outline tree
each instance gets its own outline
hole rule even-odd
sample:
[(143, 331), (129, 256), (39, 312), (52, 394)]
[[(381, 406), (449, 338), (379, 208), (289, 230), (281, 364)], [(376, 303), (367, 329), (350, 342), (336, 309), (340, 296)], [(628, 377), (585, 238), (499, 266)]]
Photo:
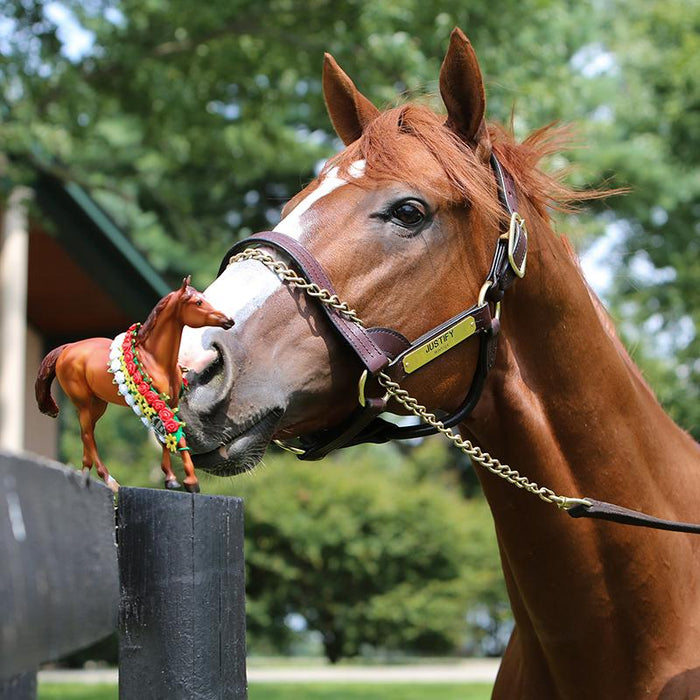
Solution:
[[(38, 150), (56, 159), (52, 167), (86, 184), (160, 270), (180, 276), (194, 270), (196, 284), (211, 277), (220, 257), (235, 236), (270, 227), (277, 219), (280, 205), (313, 175), (314, 166), (338, 147), (323, 106), (320, 79), (322, 51), (333, 51), (377, 105), (392, 103), (404, 92), (436, 91), (438, 70), (452, 26), (459, 24), (471, 31), (487, 74), (500, 80), (490, 92), (490, 115), (506, 119), (516, 96), (529, 124), (537, 124), (541, 114), (550, 119), (555, 106), (573, 94), (581, 78), (566, 66), (567, 57), (589, 38), (589, 14), (575, 3), (529, 0), (495, 13), (489, 3), (444, 2), (439, 13), (417, 0), (357, 0), (346, 3), (317, 0), (303, 4), (286, 1), (211, 3), (204, 9), (181, 0), (158, 0), (144, 4), (135, 0), (64, 0), (61, 6), (89, 38), (82, 53), (66, 51), (55, 17), (57, 2), (0, 0), (7, 27), (1, 47), (3, 98), (0, 149), (36, 160)], [(518, 31), (501, 36), (509, 18)]]
[(289, 637), (285, 622), (290, 614), (301, 615), (310, 629), (320, 632), (326, 656), (331, 662), (357, 654), (367, 645), (382, 651), (453, 652), (463, 644), (468, 633), (467, 611), (478, 604), (488, 609), (505, 606), (506, 596), (495, 545), (495, 536), (483, 501), (464, 502), (455, 488), (447, 489), (439, 477), (416, 484), (391, 445), (380, 449), (357, 448), (327, 460), (322, 469), (284, 458), (271, 457), (254, 478), (236, 481), (236, 491), (246, 499), (246, 560), (251, 632), (273, 635), (283, 648)]
[(698, 237), (700, 216), (700, 82), (697, 56), (700, 50), (700, 5), (677, 0), (637, 3), (625, 0), (611, 2), (615, 29), (605, 37), (605, 49), (612, 58), (610, 70), (603, 83), (611, 93), (603, 131), (604, 143), (597, 157), (603, 166), (631, 188), (631, 194), (615, 201), (613, 215), (623, 236), (615, 262), (615, 284), (611, 294), (614, 314), (621, 322), (622, 332), (661, 399), (673, 417), (700, 439), (700, 338), (697, 331), (700, 326), (700, 245)]

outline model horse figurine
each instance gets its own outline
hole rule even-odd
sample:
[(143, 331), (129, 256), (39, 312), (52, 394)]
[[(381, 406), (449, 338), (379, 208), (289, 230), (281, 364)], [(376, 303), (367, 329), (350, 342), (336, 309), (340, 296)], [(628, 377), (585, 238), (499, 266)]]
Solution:
[(233, 319), (215, 309), (190, 283), (189, 275), (183, 281), (181, 287), (162, 298), (155, 307), (144, 324), (135, 324), (114, 339), (93, 338), (60, 346), (51, 351), (42, 361), (35, 384), (36, 398), (40, 411), (54, 418), (60, 411), (49, 390), (55, 377), (78, 411), (83, 447), (83, 471), (90, 470), (94, 464), (99, 475), (115, 493), (119, 486), (99, 457), (94, 436), (95, 425), (105, 411), (108, 403), (131, 407), (147, 427), (153, 428), (162, 444), (162, 468), (167, 489), (181, 488), (171, 467), (171, 452), (180, 451), (185, 472), (184, 487), (191, 492), (199, 492), (199, 486), (183, 430), (184, 424), (177, 416), (179, 399), (186, 386), (178, 359), (181, 335), (185, 326), (196, 328), (212, 326), (228, 329), (234, 325)]

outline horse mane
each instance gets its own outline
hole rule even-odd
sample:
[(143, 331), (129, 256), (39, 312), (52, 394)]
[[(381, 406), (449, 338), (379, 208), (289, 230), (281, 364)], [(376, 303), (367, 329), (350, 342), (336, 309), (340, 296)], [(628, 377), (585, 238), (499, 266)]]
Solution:
[[(326, 163), (324, 173), (337, 166), (341, 175), (347, 175), (351, 164), (359, 160), (365, 160), (365, 173), (370, 180), (398, 180), (425, 188), (432, 188), (421, 172), (407, 173), (405, 165), (405, 140), (395, 138), (400, 134), (409, 134), (422, 144), (443, 169), (447, 179), (449, 201), (462, 202), (477, 208), (486, 216), (501, 220), (506, 214), (494, 195), (492, 174), (489, 164), (480, 160), (472, 149), (459, 136), (444, 125), (446, 119), (425, 106), (410, 103), (382, 112), (366, 127), (361, 137)], [(542, 159), (559, 152), (573, 143), (572, 128), (553, 123), (535, 131), (519, 144), (510, 131), (498, 124), (492, 123), (487, 126), (493, 149), (502, 164), (515, 180), (520, 190), (543, 215), (548, 208), (568, 212), (574, 211), (576, 202), (605, 197), (620, 190), (574, 189), (563, 183), (567, 170), (552, 174), (545, 173), (539, 166)]]
[(153, 330), (160, 314), (166, 306), (170, 303), (172, 295), (177, 292), (171, 292), (159, 300), (155, 307), (152, 310), (144, 323), (140, 327), (136, 338), (137, 342), (141, 342), (145, 341)]

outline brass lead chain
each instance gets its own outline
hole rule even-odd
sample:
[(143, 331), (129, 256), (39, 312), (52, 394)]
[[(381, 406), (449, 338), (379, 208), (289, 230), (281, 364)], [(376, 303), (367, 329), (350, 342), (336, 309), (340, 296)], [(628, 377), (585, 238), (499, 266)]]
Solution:
[(521, 488), (537, 496), (546, 502), (555, 504), (562, 508), (567, 508), (576, 504), (571, 501), (577, 501), (581, 499), (572, 499), (558, 495), (552, 490), (531, 481), (526, 477), (484, 452), (480, 448), (447, 427), (432, 413), (411, 396), (387, 375), (382, 372), (377, 377), (379, 384), (399, 403), (416, 416), (420, 418), (446, 437), (473, 461), (478, 463), (492, 473)]
[[(381, 372), (377, 377), (378, 382), (388, 394), (411, 413), (426, 422), (447, 438), (473, 461), (479, 464), (493, 474), (549, 503), (566, 510), (576, 505), (591, 505), (589, 500), (558, 495), (551, 489), (532, 481), (507, 465), (503, 464), (445, 425), (431, 412), (412, 397), (385, 373)], [(244, 260), (256, 260), (266, 266), (291, 286), (301, 289), (324, 304), (332, 307), (342, 315), (363, 327), (364, 324), (353, 309), (339, 299), (336, 295), (301, 277), (284, 263), (276, 260), (270, 255), (256, 248), (248, 248), (230, 258), (229, 264)]]

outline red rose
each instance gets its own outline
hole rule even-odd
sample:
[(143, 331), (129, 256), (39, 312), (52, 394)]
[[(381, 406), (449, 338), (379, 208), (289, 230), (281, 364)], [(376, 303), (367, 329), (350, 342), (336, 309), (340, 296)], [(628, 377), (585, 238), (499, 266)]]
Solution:
[(129, 349), (124, 351), (123, 355), (126, 362), (132, 362), (134, 358), (133, 353), (131, 349)]
[(182, 383), (185, 388), (188, 388), (189, 384), (189, 383), (186, 377), (183, 377), (182, 379)]
[[(172, 411), (166, 408), (161, 409), (158, 414), (162, 421), (166, 422), (172, 420), (174, 416), (173, 415)], [(154, 408), (156, 408), (155, 406), (154, 404)]]
[(136, 371), (136, 365), (132, 362), (134, 361), (127, 361), (126, 364), (127, 369), (130, 375), (133, 375)]
[(138, 386), (139, 393), (143, 395), (144, 395), (148, 392), (150, 387), (149, 386), (146, 382), (141, 382)]
[(169, 433), (174, 433), (178, 431), (179, 426), (178, 422), (174, 420), (170, 420), (164, 423), (165, 430), (166, 429)]
[(154, 391), (150, 390), (144, 393), (144, 395), (148, 403), (151, 405), (159, 398), (157, 393)]
[(167, 407), (167, 405), (163, 400), (159, 399), (153, 403), (153, 407), (156, 411), (160, 412), (161, 411)]

